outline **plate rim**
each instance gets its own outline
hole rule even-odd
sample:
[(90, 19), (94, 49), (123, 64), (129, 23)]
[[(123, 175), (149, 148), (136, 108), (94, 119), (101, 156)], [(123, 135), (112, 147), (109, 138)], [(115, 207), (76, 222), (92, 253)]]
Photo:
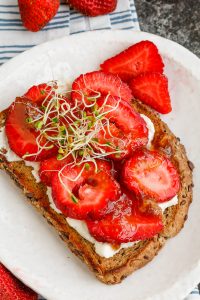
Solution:
[[(85, 38), (92, 37), (98, 35), (102, 36), (109, 35), (117, 36), (123, 32), (127, 35), (131, 33), (142, 37), (142, 36), (150, 38), (155, 42), (162, 41), (163, 45), (167, 44), (175, 50), (176, 50), (171, 57), (177, 61), (196, 77), (200, 80), (200, 68), (198, 68), (198, 64), (200, 64), (200, 58), (195, 54), (180, 44), (176, 42), (158, 35), (143, 31), (135, 30), (112, 30), (106, 29), (108, 30), (96, 30), (78, 33), (76, 34), (65, 36), (55, 39), (36, 45), (29, 49), (19, 54), (12, 58), (2, 65), (0, 67), (0, 80), (1, 78), (5, 79), (5, 75), (4, 72), (8, 73), (9, 78), (9, 73), (11, 68), (12, 70), (14, 65), (18, 65), (24, 59), (24, 65), (25, 63), (25, 58), (29, 56), (33, 52), (39, 52), (46, 49), (51, 44), (57, 43), (58, 41), (71, 40), (69, 39), (76, 40), (83, 37)], [(181, 61), (179, 54), (181, 52), (186, 56), (187, 60)], [(169, 53), (164, 46), (161, 50), (169, 55), (170, 58)], [(192, 70), (191, 69), (191, 62), (193, 63)], [(197, 63), (197, 65), (194, 64)]]
[[(0, 67), (0, 79), (7, 79), (11, 70), (15, 66), (19, 65), (22, 60), (25, 64), (26, 59), (34, 53), (43, 53), (52, 44), (57, 43), (60, 41), (68, 41), (70, 46), (70, 40), (77, 40), (81, 37), (86, 39), (89, 38), (93, 39), (93, 36), (100, 36), (99, 39), (106, 35), (111, 36), (121, 36), (121, 32), (123, 31), (125, 36), (128, 36), (130, 34), (134, 34), (138, 36), (139, 40), (146, 39), (150, 39), (156, 42), (157, 41), (163, 43), (163, 47), (166, 44), (173, 48), (175, 51), (174, 55), (172, 56), (174, 60), (182, 65), (186, 69), (190, 72), (200, 81), (200, 59), (192, 52), (181, 45), (175, 42), (163, 37), (153, 34), (146, 32), (134, 30), (102, 30), (100, 31), (97, 30), (66, 36), (43, 43), (36, 46), (18, 55), (7, 62)], [(177, 299), (182, 299), (189, 294), (193, 287), (199, 283), (200, 278), (197, 277), (200, 275), (200, 256), (199, 261), (197, 265), (192, 268), (190, 272), (182, 279), (177, 282), (168, 289), (164, 290), (161, 294), (151, 297), (151, 296), (144, 299), (145, 300), (157, 300), (165, 298), (166, 296), (171, 298), (172, 294)], [(23, 279), (20, 275), (14, 268), (11, 263), (5, 261), (1, 257), (1, 262), (18, 278), (27, 285), (34, 289), (37, 293), (41, 294), (41, 291), (37, 285), (33, 286), (33, 284), (29, 282), (29, 280), (23, 277)], [(180, 53), (182, 53), (188, 58), (184, 61), (179, 60)], [(48, 295), (42, 291), (43, 295), (50, 299)], [(176, 296), (172, 293), (176, 290)], [(189, 276), (191, 278), (188, 280)], [(168, 50), (165, 52), (168, 53)]]

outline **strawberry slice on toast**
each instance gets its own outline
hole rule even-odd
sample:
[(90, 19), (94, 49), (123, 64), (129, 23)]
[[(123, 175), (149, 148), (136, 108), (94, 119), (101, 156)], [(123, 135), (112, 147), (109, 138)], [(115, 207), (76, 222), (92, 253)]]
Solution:
[(153, 201), (145, 201), (141, 202), (132, 195), (125, 193), (119, 200), (114, 203), (113, 211), (106, 215), (103, 219), (94, 221), (88, 220), (87, 225), (90, 233), (97, 241), (102, 242), (106, 242), (114, 244), (118, 244), (136, 241), (140, 240), (144, 240), (152, 237), (163, 229), (162, 216), (161, 210), (159, 208)]
[(117, 76), (100, 71), (96, 71), (80, 75), (72, 84), (72, 92), (71, 96), (73, 101), (78, 101), (80, 107), (83, 101), (89, 106), (93, 101), (101, 96), (105, 96), (110, 95), (119, 97), (126, 101), (130, 103), (133, 97), (129, 86), (125, 83)]
[(158, 202), (164, 202), (169, 200), (173, 198), (178, 192), (180, 188), (180, 178), (178, 173), (175, 167), (169, 159), (155, 151), (143, 150), (139, 150), (129, 159), (125, 163), (122, 172), (122, 178), (127, 187), (135, 193), (143, 197), (153, 198)]
[(41, 117), (40, 112), (37, 105), (33, 102), (26, 101), (25, 98), (18, 97), (14, 103), (10, 107), (5, 126), (6, 133), (9, 145), (12, 150), (20, 157), (27, 160), (34, 161), (40, 161), (46, 159), (55, 155), (57, 151), (57, 147), (54, 145), (43, 136), (40, 135), (40, 131), (38, 129), (40, 126), (40, 121), (32, 122), (38, 119), (38, 117)]
[(45, 99), (47, 97), (52, 95), (52, 87), (45, 83), (42, 84), (36, 85), (35, 85), (30, 88), (24, 95), (25, 98), (29, 99), (29, 100), (38, 104), (42, 104), (42, 103)]
[(52, 179), (55, 173), (56, 173), (65, 165), (69, 163), (73, 160), (71, 156), (69, 156), (64, 159), (60, 160), (56, 157), (52, 157), (48, 159), (41, 161), (40, 166), (39, 173), (41, 181), (47, 185), (47, 186), (51, 186)]
[(146, 146), (148, 142), (148, 130), (146, 124), (144, 120), (133, 108), (130, 104), (123, 100), (117, 97), (103, 97), (99, 99), (97, 103), (100, 108), (100, 113), (104, 115), (107, 120), (109, 120), (109, 125), (107, 121), (101, 130), (97, 133), (96, 137), (98, 141), (97, 145), (97, 149), (104, 149), (108, 153), (112, 153), (108, 156), (115, 160), (120, 160), (130, 155), (138, 148), (141, 147)]
[(58, 209), (61, 210), (64, 215), (68, 217), (83, 220), (88, 218), (97, 219), (103, 217), (108, 209), (109, 202), (117, 200), (120, 195), (120, 185), (115, 181), (110, 172), (111, 168), (108, 163), (101, 160), (96, 160), (96, 163), (92, 162), (83, 163), (74, 167), (68, 166), (63, 167), (57, 174), (55, 174), (52, 180), (52, 193), (54, 201)]

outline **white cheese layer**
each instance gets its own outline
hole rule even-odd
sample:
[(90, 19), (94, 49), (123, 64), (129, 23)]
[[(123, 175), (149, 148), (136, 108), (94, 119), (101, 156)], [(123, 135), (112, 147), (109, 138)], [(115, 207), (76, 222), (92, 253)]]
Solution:
[(103, 257), (107, 258), (111, 257), (123, 248), (127, 248), (133, 246), (136, 242), (125, 243), (121, 244), (119, 248), (116, 250), (110, 245), (112, 244), (99, 242), (94, 239), (89, 232), (85, 221), (77, 220), (69, 218), (67, 218), (67, 221), (69, 225), (73, 228), (83, 237), (87, 240), (94, 244), (95, 249), (96, 253)]
[[(116, 251), (111, 245), (112, 244), (99, 242), (94, 239), (89, 232), (85, 221), (73, 219), (71, 218), (66, 218), (67, 221), (69, 225), (73, 228), (84, 238), (93, 244), (94, 244), (95, 249), (96, 253), (103, 257), (107, 258), (111, 257), (123, 248), (127, 248), (133, 246), (133, 245), (138, 242), (123, 243)], [(51, 189), (49, 186), (47, 189), (47, 195), (48, 195), (51, 208), (55, 210), (58, 213), (63, 213), (59, 210), (58, 210), (54, 203), (52, 196)]]
[[(123, 248), (127, 248), (130, 247), (139, 242), (140, 241), (126, 243), (122, 243), (118, 249), (117, 250), (113, 248), (111, 244), (99, 242), (94, 239), (89, 232), (85, 221), (73, 219), (71, 218), (66, 218), (67, 221), (69, 225), (73, 228), (84, 238), (93, 244), (94, 244), (95, 249), (96, 253), (103, 257), (108, 258), (113, 256)], [(178, 198), (176, 195), (174, 198), (169, 201), (166, 202), (159, 205), (163, 211), (168, 207), (175, 205), (178, 203)], [(51, 208), (55, 210), (58, 213), (63, 213), (59, 210), (58, 210), (54, 203), (51, 192), (51, 188), (49, 186), (47, 190), (47, 195), (48, 195)]]
[(37, 183), (39, 183), (41, 180), (39, 174), (40, 163), (39, 162), (25, 161), (24, 161), (26, 166), (31, 166), (33, 168), (32, 173)]
[(144, 114), (140, 114), (141, 117), (143, 118), (146, 123), (146, 124), (148, 131), (148, 141), (147, 148), (150, 148), (152, 142), (154, 137), (155, 132), (155, 128), (153, 123), (150, 118), (149, 118), (145, 115)]
[(162, 210), (164, 212), (166, 208), (173, 206), (178, 204), (178, 197), (177, 195), (175, 196), (170, 200), (159, 204), (159, 206)]

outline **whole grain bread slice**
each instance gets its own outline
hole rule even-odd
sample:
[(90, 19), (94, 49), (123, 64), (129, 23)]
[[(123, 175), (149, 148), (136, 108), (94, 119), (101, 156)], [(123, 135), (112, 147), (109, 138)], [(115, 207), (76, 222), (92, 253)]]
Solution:
[[(180, 140), (170, 131), (168, 127), (160, 118), (158, 114), (145, 105), (135, 100), (132, 105), (138, 112), (143, 114), (150, 118), (154, 124), (155, 128), (155, 135), (152, 144), (152, 148), (157, 150), (169, 157), (176, 166), (180, 174), (181, 182), (181, 187), (178, 196), (178, 204), (174, 206), (167, 208), (164, 213), (164, 228), (163, 232), (150, 239), (138, 243), (126, 249), (122, 249), (111, 258), (105, 258), (98, 255), (95, 251), (93, 244), (83, 238), (78, 232), (68, 225), (65, 217), (52, 209), (47, 194), (47, 187), (41, 183), (37, 183), (32, 174), (32, 167), (27, 167), (23, 161), (11, 162), (7, 162), (4, 149), (0, 153), (0, 168), (6, 171), (22, 190), (28, 200), (43, 216), (49, 224), (53, 226), (61, 238), (68, 246), (74, 254), (87, 264), (91, 271), (93, 271), (98, 279), (107, 284), (113, 284), (118, 283), (134, 271), (143, 266), (153, 259), (164, 245), (167, 239), (176, 235), (182, 228), (187, 218), (188, 209), (192, 199), (192, 173), (193, 165), (188, 159), (183, 145), (181, 145)], [(8, 111), (6, 110), (0, 113), (0, 129), (4, 126)]]

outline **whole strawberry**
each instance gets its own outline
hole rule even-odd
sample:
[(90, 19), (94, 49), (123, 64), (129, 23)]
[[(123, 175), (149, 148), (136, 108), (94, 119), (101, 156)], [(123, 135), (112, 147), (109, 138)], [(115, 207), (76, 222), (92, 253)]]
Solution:
[(0, 299), (3, 300), (36, 300), (38, 299), (37, 294), (27, 287), (17, 279), (1, 264), (0, 265)]
[(59, 0), (18, 0), (18, 3), (23, 24), (28, 30), (35, 32), (40, 30), (41, 29), (54, 17), (58, 10), (60, 4)]
[(115, 10), (117, 4), (117, 0), (68, 0), (69, 4), (82, 13), (86, 15), (94, 17), (95, 16), (107, 14)]

